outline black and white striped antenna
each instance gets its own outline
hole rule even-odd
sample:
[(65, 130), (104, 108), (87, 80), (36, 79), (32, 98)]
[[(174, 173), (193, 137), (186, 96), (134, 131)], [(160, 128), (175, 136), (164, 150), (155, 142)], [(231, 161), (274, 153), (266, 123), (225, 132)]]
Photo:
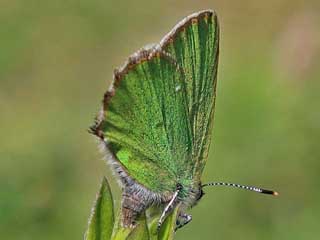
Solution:
[(267, 194), (277, 196), (279, 195), (278, 192), (271, 190), (264, 189), (256, 187), (251, 186), (247, 186), (233, 183), (221, 182), (210, 182), (212, 183), (207, 183), (202, 185), (201, 187), (214, 186), (225, 186), (239, 188), (247, 190), (252, 191), (259, 193)]

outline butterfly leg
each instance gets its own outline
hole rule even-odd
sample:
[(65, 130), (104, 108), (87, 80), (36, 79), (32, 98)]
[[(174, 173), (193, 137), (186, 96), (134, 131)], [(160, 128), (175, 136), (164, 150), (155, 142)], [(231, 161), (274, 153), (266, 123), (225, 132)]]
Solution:
[(190, 222), (191, 222), (192, 218), (192, 216), (185, 213), (179, 213), (179, 215), (176, 222), (176, 226), (175, 231), (177, 231), (179, 229), (183, 227)]
[(170, 211), (174, 208), (175, 204), (175, 201), (178, 195), (179, 191), (178, 189), (174, 194), (172, 198), (168, 204), (167, 204), (162, 213), (158, 222), (158, 224), (157, 229), (159, 230), (162, 224)]

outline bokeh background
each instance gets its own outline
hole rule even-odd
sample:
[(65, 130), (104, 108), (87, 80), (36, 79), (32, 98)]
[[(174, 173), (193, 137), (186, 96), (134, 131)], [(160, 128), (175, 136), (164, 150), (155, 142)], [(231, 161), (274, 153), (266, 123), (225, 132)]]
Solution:
[(260, 186), (277, 189), (282, 194), (277, 198), (225, 188), (206, 189), (206, 195), (198, 205), (190, 211), (193, 215), (193, 222), (177, 233), (176, 239), (320, 239), (320, 203), (319, 179), (320, 167), (320, 30), (319, 0), (219, 1), (164, 0), (160, 1), (72, 0), (43, 1), (27, 0), (0, 0), (0, 238), (25, 240), (52, 239), (82, 239), (91, 207), (103, 175), (107, 175), (115, 191), (119, 191), (97, 148), (95, 140), (86, 132), (100, 106), (102, 96), (112, 80), (112, 70), (123, 63), (129, 55), (147, 43), (156, 42), (181, 18), (195, 11), (213, 7), (218, 13), (221, 26), (221, 51), (213, 144), (202, 182), (220, 180)]

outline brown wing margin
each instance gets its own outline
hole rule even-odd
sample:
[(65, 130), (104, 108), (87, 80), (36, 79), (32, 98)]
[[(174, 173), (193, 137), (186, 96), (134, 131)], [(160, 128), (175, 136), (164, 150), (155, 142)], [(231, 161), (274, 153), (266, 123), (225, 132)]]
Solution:
[[(195, 21), (198, 21), (198, 19), (205, 18), (209, 18), (213, 16), (214, 16), (214, 21), (217, 22), (218, 22), (217, 17), (217, 15), (214, 10), (208, 9), (207, 10), (203, 10), (192, 14), (186, 17), (177, 24), (174, 27), (171, 31), (164, 36), (160, 42), (160, 47), (163, 49), (176, 38), (177, 33), (178, 34)], [(219, 30), (219, 25), (218, 28)]]

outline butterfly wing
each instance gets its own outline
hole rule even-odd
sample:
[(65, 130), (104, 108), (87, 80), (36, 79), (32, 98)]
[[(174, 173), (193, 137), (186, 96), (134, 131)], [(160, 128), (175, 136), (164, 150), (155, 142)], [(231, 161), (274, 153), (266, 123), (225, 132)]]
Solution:
[(210, 136), (212, 131), (216, 89), (216, 83), (218, 62), (219, 46), (219, 29), (217, 17), (213, 11), (206, 10), (191, 15), (183, 20), (168, 34), (164, 37), (160, 44), (161, 48), (172, 56), (184, 70), (186, 79), (186, 84), (190, 122), (193, 142), (193, 160), (194, 164), (193, 175), (200, 177), (204, 167), (208, 154), (209, 147), (211, 140)]
[(176, 64), (175, 60), (159, 50), (142, 50), (132, 56), (124, 67), (115, 72), (113, 86), (105, 95), (103, 113), (96, 126), (92, 128), (93, 132), (108, 143), (108, 147), (130, 177), (151, 190), (156, 192), (171, 191), (175, 190), (178, 176), (187, 168), (192, 169), (191, 152), (192, 141), (185, 82), (183, 70)]

